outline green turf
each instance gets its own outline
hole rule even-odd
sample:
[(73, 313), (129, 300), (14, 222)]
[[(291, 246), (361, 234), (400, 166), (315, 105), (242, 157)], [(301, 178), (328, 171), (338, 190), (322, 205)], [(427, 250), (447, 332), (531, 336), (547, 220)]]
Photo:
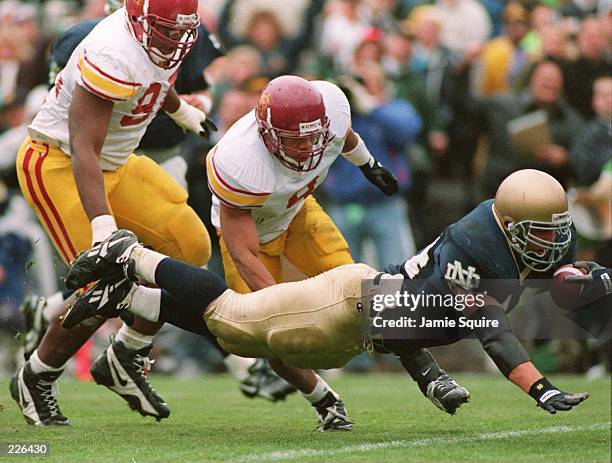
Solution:
[[(343, 398), (355, 423), (354, 432), (323, 434), (314, 432), (315, 420), (314, 413), (301, 397), (294, 395), (284, 403), (273, 404), (260, 400), (247, 400), (240, 395), (234, 382), (226, 376), (211, 376), (185, 381), (154, 376), (156, 388), (173, 409), (170, 418), (160, 423), (145, 419), (130, 411), (122, 401), (100, 386), (69, 381), (60, 383), (60, 398), (63, 412), (71, 418), (73, 425), (65, 428), (35, 428), (27, 426), (9, 397), (7, 380), (0, 382), (0, 442), (46, 442), (51, 444), (51, 456), (36, 460), (49, 463), (94, 462), (273, 461), (393, 462), (426, 461), (463, 462), (610, 462), (610, 379), (588, 383), (581, 377), (552, 377), (553, 383), (567, 390), (592, 392), (592, 397), (577, 409), (552, 416), (534, 406), (534, 402), (500, 376), (457, 375), (457, 379), (472, 392), (472, 402), (451, 417), (439, 411), (418, 392), (414, 384), (405, 375), (388, 375), (346, 376), (330, 381)], [(36, 461), (23, 457), (12, 457), (3, 461)]]

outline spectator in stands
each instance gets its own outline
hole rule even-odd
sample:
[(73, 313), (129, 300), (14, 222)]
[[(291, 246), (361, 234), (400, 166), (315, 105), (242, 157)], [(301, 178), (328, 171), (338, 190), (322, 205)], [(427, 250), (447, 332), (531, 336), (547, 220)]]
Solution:
[(550, 5), (540, 4), (533, 9), (529, 15), (531, 29), (521, 41), (521, 46), (532, 61), (535, 57), (540, 58), (542, 54), (542, 36), (545, 29), (551, 26), (556, 26), (557, 19), (555, 10)]
[(589, 186), (596, 182), (602, 172), (604, 164), (611, 160), (612, 134), (612, 76), (606, 75), (595, 80), (593, 87), (593, 95), (592, 104), (595, 116), (577, 137), (571, 152), (570, 161), (574, 171), (577, 186)]
[(566, 65), (564, 69), (565, 91), (569, 103), (585, 117), (589, 119), (594, 116), (592, 105), (593, 83), (597, 76), (612, 74), (612, 63), (610, 55), (610, 45), (601, 19), (591, 17), (584, 20), (581, 26), (578, 38), (579, 57), (574, 61)]
[(24, 55), (20, 61), (19, 72), (17, 76), (17, 89), (25, 94), (34, 87), (38, 85), (47, 83), (49, 68), (47, 59), (50, 45), (54, 38), (44, 33), (38, 22), (38, 12), (35, 6), (31, 4), (23, 4), (15, 11), (14, 22), (18, 29), (21, 40), (29, 45), (31, 51)]
[(503, 30), (503, 13), (507, 2), (504, 0), (478, 0), (485, 8), (490, 18), (492, 25), (492, 31), (491, 36), (496, 37), (502, 34)]
[(263, 69), (261, 57), (257, 50), (248, 45), (239, 45), (230, 50), (225, 58), (221, 58), (218, 64), (214, 66), (213, 75), (211, 79), (214, 83), (212, 87), (212, 92), (214, 100), (213, 107), (215, 112), (220, 108), (224, 96), (229, 90), (239, 88), (246, 82), (254, 78), (262, 75)]
[(372, 63), (381, 64), (385, 50), (384, 42), (384, 35), (382, 31), (374, 28), (367, 29), (361, 42), (356, 48), (353, 55), (353, 59), (350, 64), (350, 71), (353, 73), (359, 73), (360, 71), (366, 63)]
[[(510, 92), (493, 97), (486, 102), (484, 110), (485, 121), (489, 145), (488, 156), (482, 181), (484, 193), (489, 197), (494, 196), (497, 187), (503, 178), (513, 171), (524, 168), (534, 168), (546, 171), (566, 185), (569, 179), (570, 170), (568, 164), (570, 147), (574, 136), (583, 126), (582, 117), (562, 99), (563, 77), (559, 65), (552, 61), (543, 61), (536, 66), (531, 77), (529, 89), (521, 93)], [(538, 110), (545, 110), (548, 120), (547, 124), (552, 143), (537, 147), (531, 159), (519, 157), (513, 147), (508, 127), (509, 121)]]
[(508, 91), (513, 85), (527, 64), (527, 54), (521, 47), (521, 42), (529, 31), (528, 12), (518, 3), (509, 3), (504, 12), (504, 34), (488, 42), (484, 47), (481, 54), (477, 88), (478, 95), (489, 96)]
[[(350, 163), (344, 159), (338, 159), (332, 166), (328, 177), (323, 185), (334, 204), (329, 210), (331, 216), (347, 240), (352, 257), (357, 261), (363, 261), (363, 244), (368, 239), (372, 240), (376, 250), (377, 264), (381, 266), (398, 254), (412, 255), (415, 250), (414, 240), (408, 219), (405, 199), (400, 195), (389, 197), (380, 192), (365, 179), (357, 178)], [(341, 80), (348, 92), (352, 110), (352, 127), (357, 130), (375, 157), (390, 169), (397, 178), (401, 191), (406, 191), (410, 185), (410, 172), (406, 154), (407, 147), (412, 143), (422, 127), (421, 119), (413, 107), (405, 101), (392, 98), (382, 67), (376, 62), (364, 62), (357, 76), (363, 85), (349, 77)]]
[(563, 2), (560, 11), (563, 17), (573, 17), (577, 19), (583, 19), (589, 16), (596, 14), (600, 3), (606, 3), (606, 0), (603, 1), (599, 0), (567, 0)]
[(292, 74), (298, 67), (299, 58), (302, 51), (311, 45), (315, 21), (324, 4), (324, 0), (310, 0), (310, 5), (304, 13), (302, 23), (302, 29), (292, 36), (288, 36), (283, 29), (283, 23), (278, 11), (263, 9), (255, 10), (249, 19), (244, 40), (233, 35), (230, 26), (235, 0), (228, 0), (219, 18), (218, 35), (225, 47), (230, 48), (240, 44), (248, 44), (259, 52), (262, 60), (263, 73), (270, 77), (274, 77), (285, 74)]
[(417, 18), (413, 27), (415, 36), (411, 64), (412, 71), (423, 76), (425, 81), (427, 99), (437, 113), (428, 131), (426, 128), (429, 148), (433, 154), (444, 155), (448, 148), (448, 137), (446, 131), (451, 115), (447, 100), (450, 90), (449, 85), (452, 78), (452, 69), (458, 59), (447, 47), (442, 44), (440, 39), (441, 27), (437, 9), (431, 8)]
[(545, 58), (555, 60), (562, 65), (568, 58), (567, 43), (567, 36), (563, 28), (558, 25), (548, 25), (541, 29), (541, 40), (540, 59)]
[(453, 51), (461, 55), (475, 46), (482, 46), (490, 36), (492, 30), (491, 21), (485, 9), (482, 4), (475, 0), (438, 0), (436, 4), (439, 9), (442, 26), (441, 40), (444, 45)]
[(330, 58), (335, 68), (340, 72), (345, 72), (349, 69), (353, 56), (355, 50), (362, 41), (369, 27), (365, 19), (360, 16), (358, 11), (361, 1), (359, 0), (332, 0), (326, 10), (326, 17), (322, 25), (321, 35), (320, 50), (323, 55)]

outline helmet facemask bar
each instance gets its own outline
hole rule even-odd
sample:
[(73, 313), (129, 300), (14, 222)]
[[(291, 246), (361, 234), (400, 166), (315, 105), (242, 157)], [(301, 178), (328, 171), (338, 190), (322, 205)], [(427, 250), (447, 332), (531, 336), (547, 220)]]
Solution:
[[(544, 272), (551, 268), (562, 259), (571, 243), (571, 218), (568, 212), (560, 214), (553, 214), (553, 222), (526, 220), (514, 223), (510, 222), (507, 226), (512, 247), (518, 252), (524, 265), (535, 271)], [(554, 242), (538, 236), (537, 232), (547, 233), (554, 231)], [(528, 249), (530, 245), (536, 249)]]
[[(150, 59), (157, 65), (165, 69), (173, 68), (181, 62), (191, 50), (197, 41), (198, 35), (199, 18), (197, 14), (189, 15), (179, 15), (176, 22), (165, 19), (153, 14), (149, 14), (140, 17), (138, 20), (143, 30), (142, 39), (142, 44), (148, 54)], [(169, 33), (178, 32), (182, 33), (180, 39), (176, 40), (161, 32), (159, 28), (165, 29)], [(164, 53), (158, 48), (161, 46), (167, 46), (173, 50), (168, 53)]]
[[(330, 122), (326, 116), (322, 123), (320, 119), (312, 122), (300, 123), (300, 131), (292, 131), (276, 129), (272, 126), (271, 121), (270, 110), (268, 107), (268, 120), (263, 121), (258, 118), (259, 128), (262, 137), (269, 151), (286, 167), (291, 170), (301, 172), (306, 172), (311, 171), (317, 168), (321, 161), (325, 150), (330, 142), (334, 137), (329, 130)], [(291, 147), (282, 142), (284, 140), (309, 138), (314, 136), (318, 137), (309, 150), (302, 150)], [(307, 156), (304, 161), (298, 161), (293, 157), (302, 157)]]

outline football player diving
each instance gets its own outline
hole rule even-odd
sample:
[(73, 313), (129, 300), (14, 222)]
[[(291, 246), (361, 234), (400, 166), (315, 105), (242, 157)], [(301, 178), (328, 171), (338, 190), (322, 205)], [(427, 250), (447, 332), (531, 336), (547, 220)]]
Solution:
[[(93, 363), (90, 370), (95, 382), (104, 385), (119, 395), (129, 397), (135, 385), (132, 376), (139, 377), (133, 367), (134, 361), (152, 363), (147, 354), (153, 346), (137, 346), (138, 350), (130, 349), (130, 344), (124, 337), (138, 331), (142, 321), (138, 321), (136, 325), (128, 326), (124, 324), (111, 344)], [(181, 149), (187, 136), (183, 128), (163, 111), (159, 111), (150, 123), (135, 152), (153, 159), (180, 185), (187, 191), (186, 173), (187, 165)], [(217, 39), (200, 23), (195, 45), (180, 66), (173, 86), (183, 99), (206, 113), (210, 110), (210, 99), (202, 93), (209, 87), (203, 72), (211, 62), (223, 55), (224, 51)], [(239, 382), (240, 390), (248, 397), (262, 397), (272, 401), (281, 400), (296, 389), (276, 375), (265, 361), (240, 358), (223, 351), (215, 342), (213, 346), (220, 353), (227, 368)], [(47, 328), (49, 319), (58, 311), (64, 312), (63, 301), (71, 295), (73, 291), (62, 291), (45, 299), (33, 294), (21, 305), (26, 319), (24, 355), (27, 361), (41, 342)], [(65, 68), (73, 52), (79, 44), (104, 18), (80, 21), (67, 30), (53, 45), (51, 50), (50, 85), (54, 86), (58, 74)], [(123, 368), (130, 371), (127, 377), (128, 384), (124, 385), (109, 374), (109, 364), (112, 360), (121, 363)], [(123, 0), (106, 0), (105, 11), (108, 16), (123, 7)], [(158, 395), (146, 393), (150, 383), (138, 381), (136, 386), (144, 391), (141, 395), (157, 401)]]
[[(239, 294), (231, 290), (213, 273), (172, 259), (142, 246), (131, 232), (120, 230), (100, 245), (94, 247), (77, 259), (69, 272), (67, 284), (77, 288), (90, 281), (100, 280), (79, 298), (63, 317), (64, 328), (73, 327), (93, 316), (102, 317), (117, 316), (125, 310), (153, 321), (164, 321), (203, 335), (212, 332), (226, 351), (242, 356), (280, 358), (287, 365), (303, 368), (338, 368), (361, 352), (372, 340), (364, 339), (359, 311), (363, 281), (387, 275), (363, 264), (344, 265), (304, 281), (274, 285), (249, 294)], [(500, 185), (495, 198), (483, 202), (461, 220), (446, 228), (440, 237), (414, 258), (388, 269), (391, 277), (406, 281), (442, 282), (449, 293), (457, 291), (454, 279), (447, 270), (458, 262), (482, 278), (513, 281), (542, 277), (559, 267), (575, 261), (576, 236), (568, 211), (565, 190), (552, 176), (537, 170), (522, 170), (512, 174)], [(508, 298), (503, 285), (498, 288), (488, 288), (485, 305), (474, 310), (470, 317), (486, 316), (499, 322), (474, 330), (484, 349), (507, 378), (535, 400), (538, 406), (552, 414), (570, 409), (589, 397), (587, 393), (570, 394), (555, 387), (535, 367), (524, 348), (510, 330), (500, 301)], [(470, 333), (464, 330), (444, 340), (390, 339), (375, 340), (376, 349), (397, 355), (406, 369), (423, 378), (426, 394), (439, 368), (432, 359), (414, 364), (414, 354), (427, 346), (453, 343)], [(587, 273), (574, 279), (597, 297), (611, 297), (610, 270), (593, 263), (580, 263)], [(133, 283), (137, 276), (159, 287), (149, 288)], [(459, 312), (450, 307), (447, 316), (455, 316)], [(512, 297), (510, 304), (515, 304), (519, 297)], [(100, 300), (103, 292), (108, 300)]]

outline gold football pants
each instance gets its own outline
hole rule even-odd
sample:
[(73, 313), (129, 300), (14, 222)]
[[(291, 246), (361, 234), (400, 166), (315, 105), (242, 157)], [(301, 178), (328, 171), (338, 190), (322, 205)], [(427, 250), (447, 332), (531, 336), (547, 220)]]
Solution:
[[(311, 195), (305, 201), (303, 206), (284, 233), (270, 242), (260, 244), (260, 260), (278, 283), (283, 282), (283, 273), (280, 258), (281, 254), (306, 276), (311, 277), (339, 266), (354, 263), (349, 251), (348, 244), (337, 227)], [(226, 282), (228, 287), (239, 293), (247, 293), (251, 290), (240, 275), (223, 239), (222, 233), (219, 239)]]
[[(198, 266), (209, 261), (211, 249), (210, 238), (203, 223), (187, 203), (187, 193), (181, 188), (152, 160), (143, 156), (130, 155), (126, 164), (113, 171), (104, 171), (103, 176), (107, 200), (118, 226), (133, 231), (145, 245), (176, 259)], [(20, 186), (25, 198), (36, 213), (63, 260), (68, 264), (81, 252), (91, 247), (91, 225), (80, 201), (71, 166), (71, 158), (58, 148), (32, 141), (29, 137), (23, 142), (17, 157), (16, 164)]]
[(241, 294), (229, 289), (210, 304), (203, 316), (207, 326), (218, 339), (220, 345), (228, 352), (245, 357), (281, 359), (286, 365), (301, 368), (325, 369), (342, 367), (353, 357), (363, 351), (362, 316), (356, 304), (366, 297), (360, 293), (362, 280), (372, 278), (379, 272), (364, 264), (352, 264), (338, 267), (303, 281), (278, 284), (249, 294)]

